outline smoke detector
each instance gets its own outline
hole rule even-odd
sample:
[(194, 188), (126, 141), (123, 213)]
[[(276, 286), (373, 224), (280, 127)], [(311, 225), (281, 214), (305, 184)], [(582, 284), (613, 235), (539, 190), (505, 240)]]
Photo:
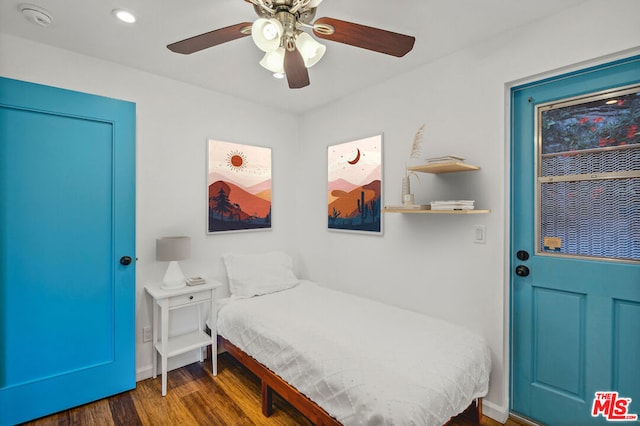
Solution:
[(52, 23), (52, 18), (49, 12), (41, 7), (29, 4), (20, 4), (19, 9), (25, 18), (31, 22), (39, 25), (45, 27)]

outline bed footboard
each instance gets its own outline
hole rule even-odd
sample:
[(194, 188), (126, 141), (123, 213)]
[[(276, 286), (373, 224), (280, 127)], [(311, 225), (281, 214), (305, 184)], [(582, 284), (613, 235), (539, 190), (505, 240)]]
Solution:
[[(223, 337), (218, 336), (218, 345), (225, 350), (260, 379), (262, 396), (262, 414), (267, 417), (273, 413), (273, 390), (277, 393), (317, 426), (337, 426), (342, 425), (326, 411), (270, 370)], [(461, 415), (469, 419), (476, 424), (480, 424), (482, 417), (482, 397), (473, 401)], [(451, 424), (453, 419), (446, 424)]]
[(218, 345), (224, 349), (259, 378), (261, 382), (262, 394), (262, 414), (268, 417), (273, 413), (272, 396), (273, 390), (277, 393), (317, 426), (338, 426), (340, 423), (314, 402), (302, 394), (270, 370), (224, 338), (218, 335)]

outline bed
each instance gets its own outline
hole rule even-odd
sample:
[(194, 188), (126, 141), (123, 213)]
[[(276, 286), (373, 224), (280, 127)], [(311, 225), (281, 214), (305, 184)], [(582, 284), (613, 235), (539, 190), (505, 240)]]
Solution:
[(275, 390), (316, 424), (375, 425), (442, 425), (458, 414), (472, 407), (478, 418), (481, 414), (481, 398), (487, 394), (491, 365), (489, 348), (481, 337), (463, 328), (441, 320), (330, 289), (309, 281), (298, 280), (292, 272), (291, 260), (285, 253), (274, 252), (260, 255), (223, 255), (232, 296), (221, 301), (217, 309), (217, 332), (221, 346), (262, 379), (263, 414), (271, 414), (271, 391)]

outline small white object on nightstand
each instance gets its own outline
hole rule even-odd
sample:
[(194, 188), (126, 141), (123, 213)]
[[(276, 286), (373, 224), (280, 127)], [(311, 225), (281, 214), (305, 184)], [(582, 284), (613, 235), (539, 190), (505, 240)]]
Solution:
[(205, 283), (207, 281), (203, 278), (198, 276), (194, 277), (191, 277), (186, 279), (186, 284), (190, 286), (200, 285)]
[[(217, 340), (215, 296), (216, 290), (221, 284), (214, 281), (194, 286), (188, 286), (178, 289), (165, 289), (159, 285), (146, 285), (145, 290), (153, 297), (153, 344), (154, 348), (153, 361), (153, 378), (157, 378), (157, 358), (159, 354), (161, 358), (162, 390), (162, 396), (166, 396), (167, 386), (167, 361), (169, 357), (212, 345), (212, 366), (213, 376), (217, 375)], [(169, 321), (169, 313), (173, 310), (196, 305), (198, 309), (198, 329), (193, 332), (177, 336), (168, 337)], [(201, 314), (202, 303), (210, 303), (210, 322), (211, 336), (207, 335), (203, 329), (203, 322)], [(199, 361), (203, 361), (202, 354)]]

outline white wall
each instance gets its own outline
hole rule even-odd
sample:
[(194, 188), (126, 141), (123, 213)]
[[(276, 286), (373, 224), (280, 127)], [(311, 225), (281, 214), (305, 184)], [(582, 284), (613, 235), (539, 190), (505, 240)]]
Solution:
[[(306, 171), (298, 186), (299, 213), (298, 234), (308, 244), (300, 244), (300, 250), (311, 278), (328, 285), (450, 320), (476, 330), (485, 336), (493, 351), (493, 368), (490, 391), (485, 401), (485, 412), (499, 419), (505, 419), (508, 409), (508, 332), (508, 250), (509, 192), (508, 97), (510, 82), (532, 80), (572, 68), (587, 66), (633, 53), (627, 50), (640, 47), (640, 1), (591, 1), (558, 15), (478, 44), (391, 80), (306, 114), (301, 128), (300, 169)], [(478, 208), (492, 209), (490, 214), (469, 216), (433, 216), (385, 214), (383, 237), (326, 232), (326, 164), (318, 159), (326, 158), (327, 146), (380, 132), (384, 133), (384, 204), (400, 204), (401, 180), (416, 130), (426, 123), (423, 148), (426, 157), (458, 153), (482, 171), (449, 175), (421, 175), (419, 182), (412, 178), (412, 190), (419, 204), (435, 199), (476, 199)], [(486, 226), (486, 244), (473, 243), (476, 224)]]
[[(299, 128), (278, 125), (293, 122), (294, 116), (143, 72), (0, 34), (0, 75), (137, 102), (137, 110), (137, 335), (137, 366), (140, 379), (150, 375), (151, 345), (142, 343), (142, 327), (150, 324), (150, 307), (142, 289), (146, 283), (162, 278), (162, 265), (155, 262), (155, 237), (181, 233), (192, 236), (192, 258), (182, 264), (186, 274), (201, 274), (220, 279), (225, 272), (219, 256), (226, 251), (254, 251), (282, 248), (299, 257), (297, 267), (303, 276), (331, 286), (460, 323), (483, 334), (492, 348), (494, 367), (485, 411), (497, 418), (505, 418), (508, 406), (508, 239), (508, 87), (510, 82), (531, 80), (540, 75), (598, 63), (613, 57), (631, 54), (622, 50), (640, 47), (640, 3), (635, 0), (594, 0), (545, 20), (459, 52), (389, 81), (304, 115)], [(383, 236), (366, 236), (326, 231), (326, 146), (384, 132), (384, 194), (387, 205), (399, 203), (401, 178), (416, 130), (425, 122), (424, 155), (459, 154), (483, 168), (478, 172), (445, 176), (422, 175), (419, 182), (411, 180), (417, 202), (446, 198), (476, 198), (478, 207), (492, 209), (489, 215), (465, 216), (433, 216), (385, 215)], [(212, 138), (273, 147), (274, 219), (272, 231), (206, 236), (205, 231), (205, 168), (206, 138)], [(483, 245), (473, 243), (475, 224), (487, 225), (487, 242)], [(259, 126), (248, 125), (247, 117), (262, 116)]]
[[(142, 342), (142, 328), (151, 324), (151, 304), (143, 285), (162, 279), (166, 263), (155, 262), (155, 238), (169, 235), (191, 235), (192, 253), (191, 259), (181, 262), (185, 274), (224, 278), (224, 269), (220, 255), (229, 251), (258, 251), (276, 248), (288, 250), (291, 232), (288, 224), (293, 221), (294, 187), (286, 165), (295, 162), (298, 132), (295, 126), (280, 126), (280, 122), (295, 123), (294, 117), (288, 113), (259, 106), (147, 73), (14, 37), (0, 34), (0, 76), (23, 80), (135, 102), (137, 110), (137, 217), (136, 224), (137, 284), (136, 357), (139, 380), (151, 376), (151, 344)], [(206, 158), (208, 138), (272, 147), (273, 175), (273, 222), (271, 231), (206, 235)], [(171, 332), (177, 332), (193, 323), (194, 311), (179, 312)], [(170, 367), (194, 360), (196, 353), (190, 353), (182, 359), (172, 359)], [(247, 121), (251, 117), (260, 117), (259, 125), (255, 121)]]

